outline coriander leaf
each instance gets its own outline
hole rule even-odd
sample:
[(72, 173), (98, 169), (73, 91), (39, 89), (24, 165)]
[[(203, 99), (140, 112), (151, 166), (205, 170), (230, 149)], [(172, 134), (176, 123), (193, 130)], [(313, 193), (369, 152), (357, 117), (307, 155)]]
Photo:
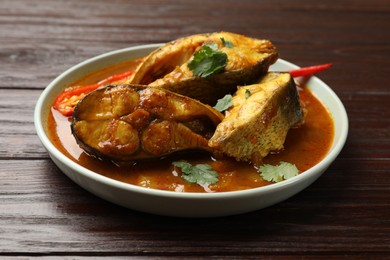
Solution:
[(222, 37), (220, 38), (221, 40), (223, 45), (228, 48), (232, 48), (235, 46), (231, 43), (233, 42), (227, 41)]
[(226, 110), (232, 106), (233, 106), (232, 99), (232, 95), (228, 94), (221, 99), (218, 99), (217, 104), (213, 107), (217, 110), (221, 112), (225, 110)]
[(218, 45), (214, 43), (210, 43), (202, 46), (200, 50), (194, 53), (194, 57), (188, 64), (188, 68), (192, 71), (194, 75), (200, 77), (205, 78), (211, 75), (221, 72), (225, 67), (227, 63), (227, 56), (225, 52), (218, 51)]
[(219, 181), (218, 180), (218, 176), (217, 172), (213, 171), (210, 164), (198, 164), (194, 166), (189, 163), (183, 162), (173, 162), (172, 164), (177, 167), (181, 168), (182, 175), (181, 177), (185, 180), (191, 183), (196, 183), (200, 185), (216, 184), (215, 183)]
[(245, 92), (245, 98), (248, 99), (250, 97), (251, 93), (249, 89), (246, 89)]
[(274, 166), (272, 165), (266, 164), (260, 167), (259, 169), (260, 175), (264, 180), (272, 182), (279, 182), (290, 178), (298, 175), (299, 171), (295, 165), (287, 162), (280, 162), (279, 165)]

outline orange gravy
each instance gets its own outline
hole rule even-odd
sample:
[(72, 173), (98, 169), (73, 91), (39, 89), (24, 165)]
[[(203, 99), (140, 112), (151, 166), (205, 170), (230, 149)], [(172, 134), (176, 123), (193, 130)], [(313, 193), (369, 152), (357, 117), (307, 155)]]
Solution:
[[(231, 158), (215, 159), (209, 154), (198, 152), (173, 155), (167, 158), (150, 161), (143, 161), (119, 166), (109, 161), (103, 161), (90, 156), (83, 151), (77, 144), (70, 131), (70, 118), (64, 116), (52, 108), (48, 118), (48, 130), (50, 139), (61, 152), (80, 165), (97, 173), (116, 180), (148, 188), (185, 192), (216, 192), (248, 189), (271, 184), (262, 179), (254, 166), (248, 163), (238, 162)], [(299, 90), (301, 101), (307, 110), (304, 124), (298, 128), (291, 129), (287, 136), (283, 151), (269, 155), (263, 159), (263, 163), (275, 165), (282, 161), (293, 163), (302, 172), (314, 166), (326, 155), (331, 145), (334, 134), (334, 128), (332, 119), (328, 111), (314, 96), (308, 89), (304, 88)], [(192, 164), (205, 163), (210, 164), (214, 170), (218, 172), (219, 181), (215, 184), (204, 187), (186, 182), (174, 169), (172, 161), (184, 160)], [(97, 72), (77, 81), (74, 85), (92, 84), (112, 74), (131, 69), (136, 67), (138, 61), (134, 61), (113, 66)]]

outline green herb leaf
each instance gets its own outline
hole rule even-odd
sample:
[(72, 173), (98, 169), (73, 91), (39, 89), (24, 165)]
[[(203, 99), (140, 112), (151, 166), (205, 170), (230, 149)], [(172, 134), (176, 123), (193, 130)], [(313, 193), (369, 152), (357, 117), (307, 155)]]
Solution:
[(222, 37), (220, 38), (221, 40), (223, 45), (228, 48), (232, 48), (235, 46), (231, 43), (233, 42), (227, 41)]
[(221, 112), (226, 110), (232, 106), (233, 106), (232, 99), (232, 95), (228, 94), (221, 99), (218, 99), (217, 104), (213, 107), (217, 110)]
[(225, 67), (227, 63), (227, 56), (225, 52), (218, 51), (218, 45), (214, 43), (210, 43), (202, 46), (202, 47), (199, 51), (194, 53), (194, 58), (188, 64), (188, 68), (193, 72), (195, 76), (199, 76), (200, 77), (205, 78), (211, 75), (221, 72)]
[(217, 172), (213, 171), (210, 164), (198, 164), (194, 166), (189, 163), (185, 162), (173, 162), (172, 164), (177, 167), (181, 168), (182, 175), (181, 177), (185, 180), (191, 183), (196, 183), (203, 186), (203, 185), (214, 184), (219, 181), (218, 180), (218, 176)]
[(245, 92), (245, 98), (248, 99), (250, 97), (251, 93), (249, 89), (246, 89)]
[(290, 178), (298, 175), (299, 171), (295, 165), (287, 162), (280, 162), (279, 165), (274, 166), (272, 165), (266, 164), (260, 167), (259, 169), (260, 175), (264, 180), (272, 182), (279, 182)]

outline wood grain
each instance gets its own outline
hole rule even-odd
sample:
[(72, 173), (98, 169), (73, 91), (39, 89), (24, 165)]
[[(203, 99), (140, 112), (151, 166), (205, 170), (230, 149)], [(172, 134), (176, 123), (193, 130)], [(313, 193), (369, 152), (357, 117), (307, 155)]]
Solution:
[[(135, 1), (74, 0), (64, 1), (38, 0), (1, 0), (0, 8), (0, 259), (14, 259), (38, 257), (59, 258), (115, 257), (194, 258), (275, 259), (337, 259), (341, 258), (362, 259), (374, 258), (385, 259), (390, 255), (390, 94), (388, 79), (390, 74), (390, 6), (386, 0), (325, 1), (294, 0), (290, 1), (210, 0), (190, 1), (157, 0)], [(340, 155), (320, 179), (304, 191), (284, 202), (260, 211), (230, 217), (206, 219), (184, 219), (155, 216), (123, 208), (101, 200), (82, 189), (67, 178), (51, 161), (35, 133), (33, 122), (33, 112), (36, 101), (42, 91), (54, 78), (67, 69), (84, 60), (109, 51), (142, 44), (164, 42), (195, 33), (212, 32), (221, 30), (230, 31), (272, 40), (279, 49), (282, 58), (302, 66), (332, 62), (335, 67), (320, 74), (320, 78), (330, 85), (343, 102), (348, 112), (350, 127), (348, 139)]]

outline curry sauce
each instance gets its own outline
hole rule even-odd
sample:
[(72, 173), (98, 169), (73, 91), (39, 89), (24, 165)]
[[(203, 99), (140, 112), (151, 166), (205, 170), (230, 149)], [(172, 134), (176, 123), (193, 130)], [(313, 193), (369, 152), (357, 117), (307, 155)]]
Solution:
[[(70, 123), (71, 118), (64, 116), (52, 107), (48, 120), (48, 134), (55, 146), (65, 155), (80, 165), (97, 173), (116, 180), (148, 188), (185, 192), (218, 192), (248, 189), (271, 184), (262, 179), (255, 167), (249, 163), (239, 162), (231, 158), (215, 158), (204, 152), (188, 152), (172, 155), (166, 158), (128, 163), (115, 163), (98, 159), (87, 154), (77, 144), (71, 133)], [(329, 113), (316, 97), (306, 88), (299, 88), (299, 94), (303, 107), (307, 111), (303, 125), (289, 130), (283, 150), (269, 155), (263, 159), (263, 163), (275, 165), (282, 161), (288, 162), (296, 165), (298, 169), (302, 172), (314, 166), (326, 155), (332, 143), (334, 132), (333, 122)], [(206, 186), (188, 183), (176, 172), (171, 162), (175, 161), (186, 161), (192, 164), (206, 163), (211, 165), (218, 174), (219, 181), (215, 184)], [(91, 84), (111, 74), (134, 68), (138, 62), (134, 61), (110, 67), (92, 74), (78, 81), (74, 85)]]

